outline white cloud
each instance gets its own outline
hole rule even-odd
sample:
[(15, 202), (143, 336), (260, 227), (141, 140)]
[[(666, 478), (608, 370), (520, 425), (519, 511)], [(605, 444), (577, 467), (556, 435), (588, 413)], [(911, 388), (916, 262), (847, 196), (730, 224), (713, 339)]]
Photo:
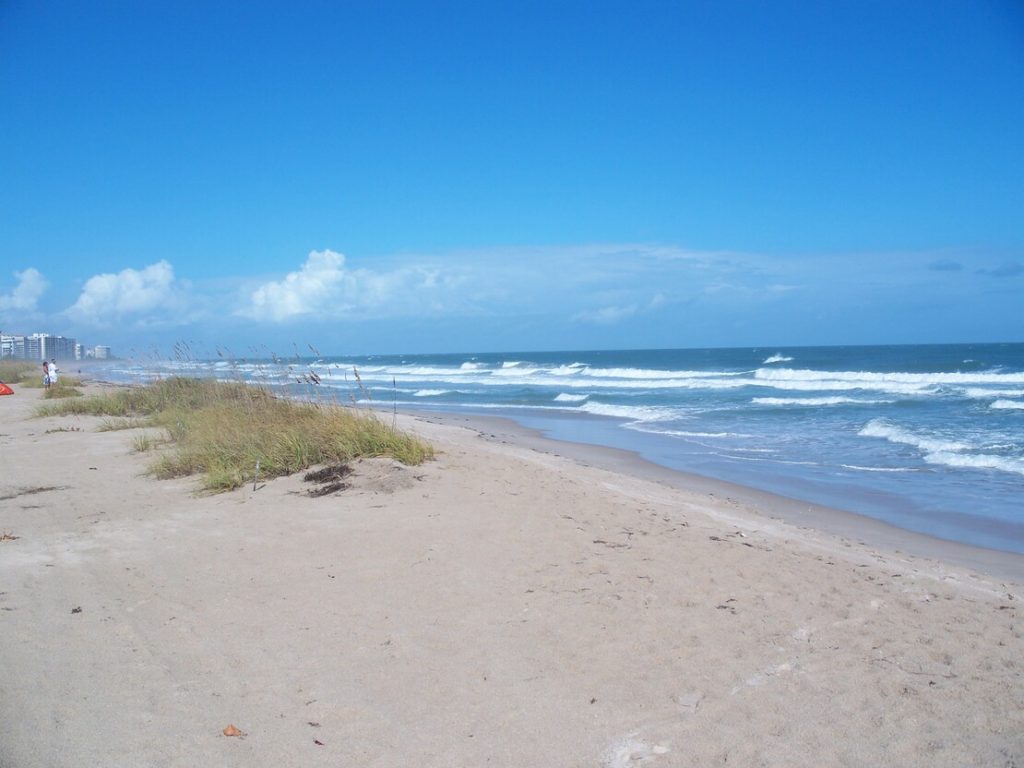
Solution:
[(174, 323), (176, 315), (181, 308), (182, 299), (175, 283), (173, 267), (167, 262), (162, 260), (141, 270), (127, 268), (116, 274), (110, 273), (96, 275), (87, 280), (76, 303), (67, 309), (66, 313), (75, 320), (102, 326), (118, 321), (133, 320), (138, 324)]
[(33, 268), (28, 268), (20, 272), (12, 273), (18, 281), (17, 286), (8, 294), (0, 294), (0, 311), (11, 310), (22, 312), (31, 312), (35, 310), (39, 299), (48, 287), (48, 282), (39, 271)]
[(650, 312), (668, 300), (659, 288), (669, 284), (674, 302), (684, 288), (717, 264), (724, 254), (692, 252), (670, 246), (633, 244), (593, 244), (576, 246), (510, 246), (431, 254), (406, 253), (358, 260), (331, 250), (312, 251), (298, 268), (278, 278), (249, 286), (240, 293), (234, 315), (268, 323), (356, 318), (361, 320), (406, 317), (473, 317), (548, 314), (555, 308), (573, 321), (607, 324), (618, 322), (633, 314)]
[(346, 256), (327, 249), (310, 252), (304, 264), (296, 271), (290, 272), (282, 280), (266, 282), (250, 292), (236, 314), (255, 319), (279, 322), (295, 318), (322, 319), (358, 315), (362, 317), (406, 316), (412, 314), (442, 314), (465, 308), (466, 297), (458, 292), (466, 281), (466, 276), (447, 270), (443, 270), (426, 262), (402, 265), (390, 270), (351, 269), (346, 264)]
[(344, 268), (345, 256), (329, 250), (311, 252), (300, 270), (289, 273), (282, 281), (265, 283), (251, 294), (251, 306), (243, 313), (258, 317), (266, 317), (278, 321), (299, 315), (311, 314), (328, 309), (331, 299), (341, 292), (346, 276)]

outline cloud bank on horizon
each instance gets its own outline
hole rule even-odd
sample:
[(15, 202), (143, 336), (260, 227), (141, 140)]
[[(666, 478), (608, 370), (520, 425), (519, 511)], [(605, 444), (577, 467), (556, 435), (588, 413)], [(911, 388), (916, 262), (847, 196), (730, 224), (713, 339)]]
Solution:
[[(1018, 308), (1024, 285), (1024, 263), (966, 254), (855, 254), (828, 258), (766, 257), (755, 254), (700, 252), (665, 245), (596, 244), (583, 246), (511, 247), (433, 255), (396, 255), (364, 265), (332, 249), (314, 250), (282, 274), (258, 277), (242, 275), (212, 284), (178, 274), (168, 260), (87, 277), (70, 306), (47, 306), (48, 279), (34, 266), (13, 273), (10, 288), (0, 281), (0, 324), (27, 332), (40, 328), (78, 336), (114, 335), (119, 344), (175, 341), (199, 335), (210, 343), (248, 343), (249, 338), (279, 338), (289, 334), (330, 348), (332, 340), (321, 337), (332, 328), (358, 327), (364, 335), (360, 351), (390, 351), (375, 348), (374, 329), (391, 329), (395, 339), (432, 325), (445, 330), (430, 346), (420, 342), (413, 351), (485, 349), (490, 337), (513, 349), (546, 348), (577, 336), (600, 348), (627, 338), (642, 346), (718, 346), (793, 343), (813, 325), (808, 343), (882, 343), (886, 341), (1019, 340), (1024, 329)], [(902, 337), (900, 323), (907, 312), (930, 314), (931, 335), (915, 330)], [(508, 324), (521, 324), (522, 334), (508, 334)]]

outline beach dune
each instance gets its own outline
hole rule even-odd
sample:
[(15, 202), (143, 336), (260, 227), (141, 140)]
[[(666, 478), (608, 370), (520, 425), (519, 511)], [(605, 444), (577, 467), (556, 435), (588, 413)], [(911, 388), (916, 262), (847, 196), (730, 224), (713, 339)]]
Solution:
[(0, 400), (0, 670), (0, 766), (652, 766), (1007, 766), (1024, 764), (1024, 661), (1019, 580), (888, 550), (772, 517), (722, 486), (679, 487), (546, 450), (497, 430), (400, 416), (402, 425), (432, 441), (438, 458), (416, 468), (381, 459), (357, 462), (348, 490), (314, 499), (298, 475), (220, 495), (197, 495), (191, 480), (158, 481), (143, 476), (148, 457), (131, 452), (133, 432), (95, 432), (98, 420), (86, 417), (30, 418), (40, 393), (22, 391)]

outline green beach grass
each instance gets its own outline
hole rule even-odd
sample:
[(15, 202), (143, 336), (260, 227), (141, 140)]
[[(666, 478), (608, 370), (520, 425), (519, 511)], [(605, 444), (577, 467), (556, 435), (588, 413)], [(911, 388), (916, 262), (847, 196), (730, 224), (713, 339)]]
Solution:
[(320, 464), (344, 463), (362, 457), (391, 457), (407, 465), (416, 465), (434, 456), (431, 445), (382, 421), (375, 413), (354, 408), (280, 399), (261, 388), (245, 384), (175, 376), (148, 384), (84, 397), (43, 404), (37, 409), (36, 416), (87, 415), (108, 417), (101, 428), (105, 430), (143, 426), (164, 429), (165, 438), (142, 437), (134, 441), (135, 450), (148, 451), (166, 442), (168, 446), (150, 465), (150, 473), (159, 479), (201, 474), (202, 489), (214, 492), (231, 490), (253, 480), (257, 473), (261, 480), (286, 475)]
[(30, 362), (15, 360), (0, 361), (0, 380), (8, 384), (19, 384), (38, 387), (42, 387), (41, 368)]

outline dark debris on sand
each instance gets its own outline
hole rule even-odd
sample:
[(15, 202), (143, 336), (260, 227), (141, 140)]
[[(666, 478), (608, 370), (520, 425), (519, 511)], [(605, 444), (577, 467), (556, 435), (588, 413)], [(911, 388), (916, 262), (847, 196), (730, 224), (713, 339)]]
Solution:
[(307, 492), (310, 497), (319, 497), (331, 494), (348, 488), (349, 484), (341, 481), (352, 472), (352, 468), (346, 464), (329, 465), (321, 469), (309, 472), (304, 475), (304, 481), (320, 484), (315, 488), (311, 489)]

